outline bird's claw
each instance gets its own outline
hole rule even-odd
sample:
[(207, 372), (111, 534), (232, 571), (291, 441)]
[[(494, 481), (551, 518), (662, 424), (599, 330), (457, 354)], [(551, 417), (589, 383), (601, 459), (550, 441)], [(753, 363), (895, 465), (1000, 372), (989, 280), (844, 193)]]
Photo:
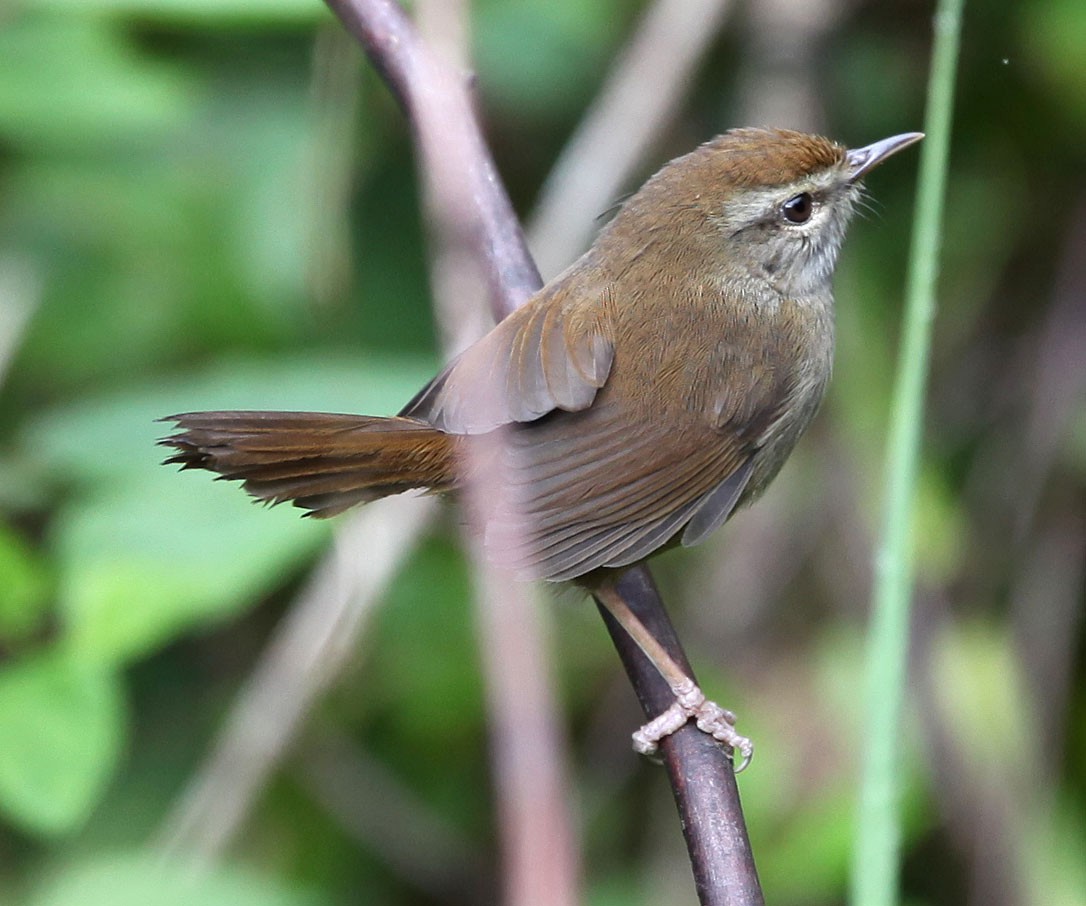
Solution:
[(741, 757), (735, 768), (736, 773), (743, 771), (749, 764), (753, 755), (753, 745), (750, 739), (735, 732), (736, 714), (707, 699), (694, 682), (688, 679), (672, 688), (676, 699), (669, 708), (637, 730), (633, 735), (633, 748), (642, 755), (651, 756), (656, 753), (659, 741), (675, 732), (693, 718), (698, 728), (729, 747), (734, 755), (737, 751)]

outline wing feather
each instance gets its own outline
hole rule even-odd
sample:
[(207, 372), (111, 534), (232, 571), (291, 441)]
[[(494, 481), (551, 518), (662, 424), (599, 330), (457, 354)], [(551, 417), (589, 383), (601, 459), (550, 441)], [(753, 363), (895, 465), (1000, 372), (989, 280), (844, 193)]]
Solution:
[[(402, 416), (419, 419), (445, 432), (455, 434), (482, 434), (505, 424), (531, 422), (555, 410), (571, 412), (588, 408), (607, 379), (613, 358), (613, 346), (603, 301), (573, 302), (570, 295), (554, 290), (517, 310), (457, 358), (400, 411)], [(570, 321), (576, 321), (577, 329), (570, 329)]]
[[(695, 518), (698, 541), (708, 533), (704, 527), (724, 521), (739, 499), (749, 477), (749, 452), (739, 448), (734, 440), (705, 424), (700, 430), (670, 431), (658, 424), (631, 425), (612, 416), (620, 409), (601, 405), (580, 413), (557, 413), (511, 433), (507, 451), (516, 514), (502, 514), (487, 527), (487, 546), (497, 558), (525, 572), (555, 580), (577, 577), (599, 567), (622, 567), (638, 562), (673, 539)], [(522, 548), (516, 552), (507, 549), (515, 537)]]

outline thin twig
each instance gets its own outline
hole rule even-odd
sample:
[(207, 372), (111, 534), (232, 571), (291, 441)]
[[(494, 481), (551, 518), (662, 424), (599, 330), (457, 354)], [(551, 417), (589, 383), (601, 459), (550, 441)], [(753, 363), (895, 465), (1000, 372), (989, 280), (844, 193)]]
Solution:
[(0, 260), (0, 385), (6, 377), (8, 369), (25, 335), (26, 329), (39, 304), (41, 293), (41, 280), (29, 263), (8, 255)]
[(804, 131), (819, 131), (824, 125), (824, 81), (821, 77), (826, 51), (826, 38), (856, 0), (763, 0), (745, 6), (741, 30), (742, 68), (739, 74), (738, 123), (775, 124)]
[(444, 820), (381, 760), (372, 756), (344, 735), (325, 727), (309, 733), (294, 763), (301, 783), (339, 826), (362, 846), (380, 856), (402, 879), (434, 900), (476, 902), (482, 899), (482, 881), (487, 861), (473, 840)]
[(1005, 474), (1015, 475), (1014, 522), (1010, 546), (1021, 559), (1010, 593), (1012, 619), (1030, 683), (1043, 740), (1040, 771), (1054, 777), (1064, 750), (1064, 732), (1068, 725), (1066, 709), (1071, 698), (1078, 624), (1084, 619), (1075, 597), (1081, 585), (1082, 547), (1075, 546), (1083, 531), (1081, 514), (1073, 501), (1066, 501), (1064, 511), (1051, 520), (1060, 528), (1037, 525), (1041, 495), (1059, 461), (1059, 455), (1086, 394), (1086, 374), (1081, 366), (1081, 350), (1086, 347), (1086, 314), (1081, 303), (1086, 294), (1086, 264), (1080, 252), (1086, 244), (1086, 200), (1078, 201), (1058, 267), (1052, 302), (1038, 335), (1030, 377), (1017, 383), (1024, 395), (1025, 428), (1018, 437), (1018, 459)]
[(338, 530), (334, 546), (282, 622), (235, 701), (210, 755), (164, 822), (159, 834), (159, 847), (165, 856), (190, 860), (198, 867), (217, 860), (238, 832), (273, 770), (281, 761), (312, 706), (340, 674), (344, 663), (354, 655), (367, 618), (435, 512), (436, 501), (426, 498), (379, 501), (360, 512)]
[(319, 27), (314, 40), (309, 106), (310, 133), (306, 146), (304, 181), (300, 194), (302, 220), (305, 225), (306, 289), (314, 307), (328, 310), (351, 298), (354, 264), (350, 228), (351, 203), (359, 176), (358, 149), (363, 95), (361, 73), (363, 63), (351, 38), (333, 21)]
[(1086, 264), (1081, 251), (1086, 245), (1086, 202), (1085, 198), (1078, 200), (1058, 266), (1053, 299), (1040, 330), (1031, 374), (1018, 385), (1024, 390), (1025, 430), (1019, 435), (1021, 444), (1020, 462), (1014, 464), (1016, 496), (1014, 503), (1015, 524), (1013, 542), (1018, 545), (1027, 537), (1036, 517), (1042, 489), (1057, 460), (1060, 446), (1066, 437), (1086, 391), (1086, 371), (1081, 366), (1081, 353), (1086, 343), (1086, 313), (1082, 304), (1086, 287)]
[[(961, 638), (954, 619), (954, 606), (943, 588), (918, 593), (916, 631), (910, 654), (916, 701), (915, 713), (922, 730), (926, 760), (929, 764), (934, 796), (945, 819), (947, 831), (959, 848), (969, 882), (968, 894), (959, 900), (964, 906), (1013, 906), (1031, 901), (1025, 894), (1022, 867), (1027, 860), (1016, 849), (1022, 825), (1038, 830), (1032, 819), (1039, 804), (1037, 779), (1022, 766), (1034, 764), (1037, 758), (1036, 739), (1025, 731), (1013, 754), (997, 762), (980, 767), (975, 759), (984, 757), (962, 732), (962, 714), (954, 705), (955, 695), (947, 694), (946, 671), (940, 667), (951, 639)], [(1032, 726), (1027, 717), (1019, 730)]]

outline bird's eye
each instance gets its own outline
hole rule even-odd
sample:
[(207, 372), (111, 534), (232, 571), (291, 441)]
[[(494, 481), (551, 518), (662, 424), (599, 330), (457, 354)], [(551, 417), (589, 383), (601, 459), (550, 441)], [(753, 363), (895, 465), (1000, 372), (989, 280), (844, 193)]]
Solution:
[(794, 196), (784, 203), (781, 210), (785, 219), (794, 224), (801, 224), (809, 220), (814, 210), (814, 199), (810, 193), (804, 192)]

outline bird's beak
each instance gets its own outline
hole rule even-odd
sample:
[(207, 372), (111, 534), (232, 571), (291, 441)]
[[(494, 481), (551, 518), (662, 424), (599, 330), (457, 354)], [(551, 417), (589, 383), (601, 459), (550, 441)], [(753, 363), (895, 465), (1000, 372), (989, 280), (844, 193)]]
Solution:
[(884, 160), (899, 151), (925, 138), (923, 133), (915, 132), (910, 132), (884, 139), (862, 148), (847, 151), (846, 158), (848, 169), (848, 177), (850, 182), (855, 182)]

